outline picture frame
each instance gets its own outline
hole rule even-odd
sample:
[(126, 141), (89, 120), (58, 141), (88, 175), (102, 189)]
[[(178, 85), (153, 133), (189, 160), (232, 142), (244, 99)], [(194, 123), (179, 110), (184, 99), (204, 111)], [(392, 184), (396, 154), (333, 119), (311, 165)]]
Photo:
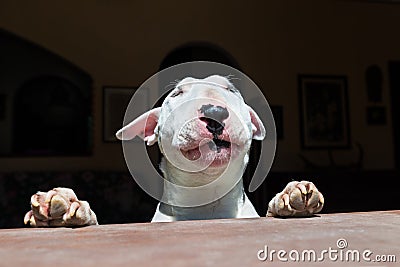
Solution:
[(109, 142), (107, 143), (117, 142), (118, 140), (114, 134), (122, 127), (124, 119), (125, 112), (130, 100), (138, 87), (132, 87), (110, 86), (103, 86), (103, 142)]
[(298, 78), (299, 107), (300, 123), (300, 129), (301, 145), (303, 149), (346, 149), (350, 148), (350, 133), (349, 114), (348, 99), (347, 76), (309, 75), (300, 74)]

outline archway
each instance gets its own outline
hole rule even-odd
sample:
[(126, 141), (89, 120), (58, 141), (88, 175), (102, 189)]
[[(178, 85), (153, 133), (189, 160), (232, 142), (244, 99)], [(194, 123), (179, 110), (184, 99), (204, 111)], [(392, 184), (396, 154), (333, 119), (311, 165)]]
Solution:
[(224, 64), (240, 70), (240, 67), (238, 63), (232, 55), (224, 49), (216, 45), (210, 43), (204, 42), (191, 42), (180, 46), (172, 50), (161, 62), (159, 69), (160, 70), (164, 69), (177, 64), (194, 61), (210, 61)]

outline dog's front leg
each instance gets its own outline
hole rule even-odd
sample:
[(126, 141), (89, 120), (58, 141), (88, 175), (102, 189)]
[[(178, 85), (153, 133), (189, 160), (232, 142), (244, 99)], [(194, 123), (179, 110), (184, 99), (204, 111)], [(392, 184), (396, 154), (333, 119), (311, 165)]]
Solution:
[(268, 207), (267, 216), (276, 217), (305, 217), (310, 216), (321, 211), (323, 207), (324, 203), (324, 198), (322, 194), (316, 187), (312, 182), (304, 181), (299, 182), (297, 181), (293, 181), (288, 184), (283, 191), (277, 194), (269, 203)]

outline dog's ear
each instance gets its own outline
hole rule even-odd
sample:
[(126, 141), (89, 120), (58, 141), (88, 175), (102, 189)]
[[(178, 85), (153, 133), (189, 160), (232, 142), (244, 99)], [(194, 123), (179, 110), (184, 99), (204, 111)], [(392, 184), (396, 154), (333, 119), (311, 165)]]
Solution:
[(116, 137), (120, 140), (128, 140), (132, 139), (137, 136), (141, 137), (145, 141), (147, 142), (147, 145), (151, 145), (157, 142), (157, 137), (155, 131), (156, 129), (161, 108), (159, 107), (146, 112), (125, 126), (116, 133)]
[(265, 138), (266, 132), (265, 128), (261, 120), (255, 111), (249, 106), (247, 106), (250, 114), (252, 125), (253, 135), (253, 139), (258, 140), (262, 140)]

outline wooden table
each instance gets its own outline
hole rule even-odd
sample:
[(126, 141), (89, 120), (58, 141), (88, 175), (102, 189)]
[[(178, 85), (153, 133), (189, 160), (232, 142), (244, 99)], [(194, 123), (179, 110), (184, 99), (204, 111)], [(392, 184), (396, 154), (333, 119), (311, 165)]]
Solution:
[[(85, 266), (245, 266), (399, 266), (400, 258), (400, 211), (383, 211), (377, 212), (330, 214), (322, 214), (317, 217), (297, 219), (278, 219), (272, 218), (199, 221), (91, 226), (82, 228), (25, 229), (0, 229), (0, 266), (38, 266), (42, 267)], [(392, 262), (396, 256), (397, 263), (366, 262), (362, 257), (364, 252), (372, 260), (379, 254)], [(282, 250), (279, 260), (277, 252), (263, 261), (257, 258), (264, 258), (266, 245), (270, 256), (272, 250)], [(324, 255), (324, 260), (320, 262), (312, 262), (313, 254), (309, 250), (315, 251), (317, 259)], [(353, 262), (352, 255), (357, 250), (361, 258), (360, 262)], [(336, 257), (343, 253), (343, 259), (334, 260), (334, 250), (337, 250)], [(347, 247), (341, 249), (337, 247), (345, 245), (347, 241)], [(346, 262), (345, 257), (347, 253), (350, 262)], [(299, 262), (294, 262), (299, 254)], [(338, 240), (343, 242), (337, 245)], [(307, 260), (310, 254), (311, 261)]]

